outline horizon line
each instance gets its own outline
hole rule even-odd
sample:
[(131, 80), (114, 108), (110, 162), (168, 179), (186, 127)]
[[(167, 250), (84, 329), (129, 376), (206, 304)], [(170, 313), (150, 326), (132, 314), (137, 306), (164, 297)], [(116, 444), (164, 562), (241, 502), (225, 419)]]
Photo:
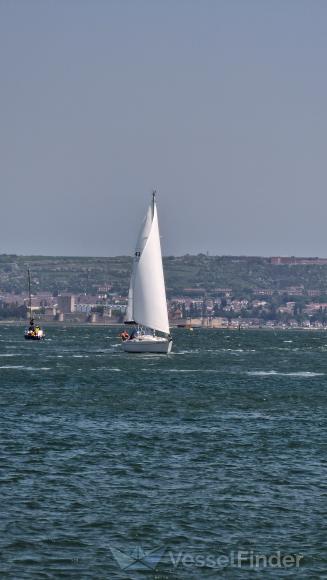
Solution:
[[(216, 254), (209, 252), (200, 252), (196, 253), (172, 254), (163, 255), (163, 258), (181, 258), (189, 256), (193, 257), (202, 256), (211, 258), (216, 257), (241, 258), (250, 258), (273, 259), (300, 259), (311, 260), (315, 259), (322, 260), (327, 260), (327, 257), (321, 256), (309, 256), (290, 254), (258, 255), (260, 254)], [(0, 253), (0, 257), (34, 258), (92, 258), (96, 259), (117, 258), (133, 258), (133, 255), (129, 254), (101, 255), (90, 255), (82, 254), (78, 255), (74, 254), (25, 254), (9, 253), (3, 252), (5, 253)]]

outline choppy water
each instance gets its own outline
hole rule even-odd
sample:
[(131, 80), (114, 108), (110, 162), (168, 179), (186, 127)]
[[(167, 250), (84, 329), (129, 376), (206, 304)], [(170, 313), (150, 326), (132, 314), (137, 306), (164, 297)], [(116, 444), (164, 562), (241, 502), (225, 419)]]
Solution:
[[(48, 338), (44, 343), (24, 342), (21, 328), (0, 326), (0, 528), (0, 578), (26, 579), (51, 578), (93, 579), (132, 578), (263, 578), (327, 578), (326, 543), (326, 457), (327, 333), (247, 331), (175, 330), (174, 354), (168, 356), (122, 354), (118, 345), (117, 329), (85, 327), (48, 329)], [(252, 569), (250, 554), (240, 568), (217, 558), (240, 550), (262, 554), (303, 555), (299, 568)], [(148, 571), (124, 569), (131, 561), (120, 558), (120, 568), (111, 551), (113, 547), (129, 555), (140, 545), (145, 551), (167, 547), (155, 571), (149, 558), (142, 561)]]

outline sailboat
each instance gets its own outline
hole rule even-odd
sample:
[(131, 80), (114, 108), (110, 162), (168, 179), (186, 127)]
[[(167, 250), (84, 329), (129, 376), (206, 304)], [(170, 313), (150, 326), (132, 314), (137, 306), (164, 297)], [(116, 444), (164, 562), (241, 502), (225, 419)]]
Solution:
[(44, 338), (45, 334), (43, 330), (37, 325), (35, 325), (33, 316), (32, 315), (31, 289), (30, 271), (28, 268), (28, 281), (29, 303), (29, 316), (30, 320), (29, 327), (25, 329), (24, 336), (26, 340), (40, 340)]
[(133, 324), (133, 330), (130, 335), (125, 331), (122, 335), (124, 351), (132, 353), (159, 353), (168, 354), (172, 347), (172, 339), (170, 335), (165, 287), (156, 202), (156, 192), (152, 192), (152, 199), (142, 225), (136, 246), (128, 297), (128, 304), (126, 313), (125, 324)]

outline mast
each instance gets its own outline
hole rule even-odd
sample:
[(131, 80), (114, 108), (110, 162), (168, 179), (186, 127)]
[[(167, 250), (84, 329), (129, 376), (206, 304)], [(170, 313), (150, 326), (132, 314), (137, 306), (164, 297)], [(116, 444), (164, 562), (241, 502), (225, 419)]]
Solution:
[(30, 319), (32, 319), (32, 311), (31, 294), (31, 284), (30, 275), (30, 271), (28, 268), (28, 283), (29, 301), (29, 309)]
[(152, 219), (154, 216), (155, 205), (156, 199), (155, 199), (156, 197), (156, 190), (153, 190), (152, 195)]

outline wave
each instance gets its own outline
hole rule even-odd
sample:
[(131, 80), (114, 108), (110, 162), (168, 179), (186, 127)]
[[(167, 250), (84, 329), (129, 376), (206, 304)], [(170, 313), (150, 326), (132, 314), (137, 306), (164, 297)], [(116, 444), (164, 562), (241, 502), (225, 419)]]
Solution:
[(32, 367), (21, 365), (3, 365), (5, 366), (0, 366), (0, 369), (9, 369), (18, 370), (37, 371), (46, 371), (51, 370), (51, 367)]
[(311, 378), (310, 377), (322, 376), (326, 373), (320, 373), (307, 371), (285, 372), (280, 372), (273, 370), (269, 370), (271, 371), (250, 371), (246, 373), (247, 375), (252, 376), (283, 376)]
[[(220, 352), (226, 352), (239, 354), (237, 353), (253, 353), (257, 351), (254, 349), (243, 349), (239, 348), (239, 349), (226, 348), (222, 348), (221, 350), (220, 348)], [(213, 351), (216, 352), (218, 351)]]
[[(186, 350), (181, 350), (175, 351), (169, 354), (179, 355), (184, 354), (196, 354), (200, 353), (200, 349), (187, 349), (189, 350), (184, 349)], [(209, 352), (208, 350), (207, 352)]]
[[(186, 373), (192, 373), (196, 372), (209, 373), (217, 373), (221, 371), (214, 369), (165, 369), (161, 372), (167, 373), (165, 372), (174, 372), (179, 373), (177, 372)], [(155, 372), (158, 372), (156, 369)]]
[(95, 367), (97, 368), (92, 368), (89, 370), (94, 371), (105, 371), (122, 372), (122, 369), (113, 367)]

